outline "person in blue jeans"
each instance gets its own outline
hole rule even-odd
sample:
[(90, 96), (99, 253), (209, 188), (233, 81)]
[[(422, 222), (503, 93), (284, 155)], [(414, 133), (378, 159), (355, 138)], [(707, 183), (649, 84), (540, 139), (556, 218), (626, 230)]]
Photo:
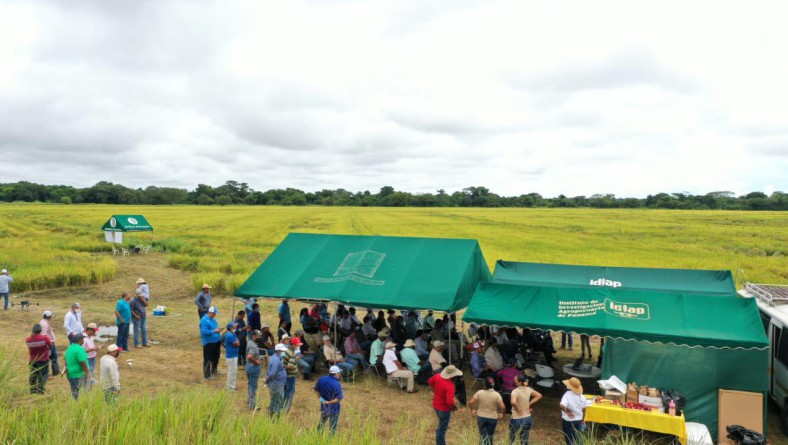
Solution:
[(264, 381), (268, 386), (270, 394), (269, 415), (275, 418), (281, 415), (285, 407), (284, 393), (287, 376), (284, 366), (279, 354), (287, 348), (282, 344), (275, 345), (275, 353), (268, 356), (268, 363), (267, 372)]
[(4, 310), (8, 310), (10, 287), (9, 283), (13, 282), (13, 278), (8, 273), (7, 269), (3, 269), (0, 273), (0, 297), (4, 297)]
[(318, 427), (318, 431), (322, 431), (326, 422), (328, 422), (331, 434), (335, 433), (337, 428), (341, 407), (340, 403), (343, 398), (343, 394), (340, 380), (341, 371), (338, 366), (331, 366), (329, 370), (329, 375), (319, 378), (313, 389), (318, 392), (320, 399), (320, 407), (321, 411), (320, 420)]
[(480, 439), (480, 445), (492, 445), (494, 433), (498, 420), (502, 418), (506, 410), (503, 400), (500, 394), (495, 391), (495, 379), (491, 377), (483, 379), (484, 385), (484, 389), (478, 391), (471, 399), (468, 404), (472, 410), (472, 414), (477, 417), (477, 424), (479, 429)]
[(138, 289), (134, 298), (129, 303), (133, 320), (133, 341), (134, 347), (139, 347), (141, 343), (141, 347), (148, 347), (147, 324), (147, 320), (146, 307), (148, 306), (148, 302), (145, 298), (143, 291)]
[(129, 329), (131, 321), (131, 310), (128, 302), (130, 298), (129, 294), (127, 292), (123, 292), (115, 307), (116, 322), (118, 329), (116, 344), (117, 346), (125, 351), (128, 351), (128, 345)]
[(261, 338), (262, 334), (258, 329), (251, 332), (251, 341), (247, 343), (246, 358), (246, 363), (245, 370), (247, 375), (248, 387), (248, 405), (250, 410), (256, 409), (257, 405), (257, 397), (258, 381), (260, 380), (261, 370), (262, 356), (256, 342)]
[(526, 377), (522, 375), (515, 376), (515, 388), (511, 394), (511, 399), (512, 415), (510, 423), (510, 427), (509, 444), (513, 445), (518, 442), (518, 436), (520, 445), (528, 445), (529, 437), (532, 424), (531, 407), (542, 398), (541, 394), (528, 386)]

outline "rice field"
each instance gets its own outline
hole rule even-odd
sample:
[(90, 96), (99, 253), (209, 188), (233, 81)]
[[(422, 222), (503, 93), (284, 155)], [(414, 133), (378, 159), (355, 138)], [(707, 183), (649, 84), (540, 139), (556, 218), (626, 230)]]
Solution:
[(730, 269), (738, 281), (788, 283), (788, 214), (783, 212), (563, 209), (506, 209), (311, 207), (272, 207), (130, 206), (10, 204), (0, 206), (0, 266), (10, 269), (15, 277), (14, 290), (19, 291), (102, 283), (116, 274), (117, 258), (109, 257), (110, 245), (104, 241), (100, 227), (112, 214), (143, 213), (155, 228), (154, 234), (133, 234), (131, 243), (153, 244), (155, 250), (166, 253), (169, 266), (191, 273), (195, 289), (205, 282), (212, 284), (217, 292), (233, 292), (289, 232), (300, 232), (470, 238), (478, 239), (491, 269), (497, 259), (574, 264), (711, 269)]

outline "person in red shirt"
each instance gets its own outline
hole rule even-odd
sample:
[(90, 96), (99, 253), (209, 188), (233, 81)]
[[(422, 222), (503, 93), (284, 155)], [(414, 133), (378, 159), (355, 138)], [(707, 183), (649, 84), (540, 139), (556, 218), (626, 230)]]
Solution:
[(43, 330), (41, 324), (34, 324), (32, 331), (32, 335), (25, 340), (27, 346), (29, 350), (29, 356), (30, 378), (29, 376), (30, 392), (33, 394), (44, 394), (45, 385), (49, 375), (48, 371), (49, 367), (50, 353), (53, 345), (48, 336), (42, 334)]
[(445, 437), (447, 432), (452, 412), (457, 410), (454, 397), (455, 391), (455, 386), (452, 379), (459, 376), (462, 376), (462, 372), (453, 365), (449, 365), (442, 370), (440, 374), (437, 374), (430, 378), (428, 382), (433, 391), (433, 407), (438, 418), (438, 426), (436, 432), (436, 445), (445, 445), (446, 441)]

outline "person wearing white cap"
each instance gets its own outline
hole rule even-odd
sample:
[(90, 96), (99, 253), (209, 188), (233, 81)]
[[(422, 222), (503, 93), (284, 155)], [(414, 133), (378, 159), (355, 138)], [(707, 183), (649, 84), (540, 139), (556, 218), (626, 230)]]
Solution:
[(383, 357), (383, 363), (386, 369), (387, 375), (392, 378), (406, 379), (407, 393), (414, 393), (418, 391), (414, 387), (414, 373), (403, 366), (397, 358), (395, 351), (396, 344), (392, 342), (387, 342), (385, 346), (386, 350)]
[(444, 343), (439, 340), (434, 340), (432, 343), (433, 348), (430, 353), (428, 360), (432, 367), (433, 373), (438, 373), (447, 365), (446, 360), (443, 356), (442, 352)]
[(141, 292), (146, 302), (149, 301), (150, 297), (150, 292), (149, 287), (144, 278), (141, 277), (136, 280), (137, 286), (137, 290)]
[(212, 299), (210, 291), (212, 287), (205, 282), (202, 287), (200, 292), (195, 296), (194, 302), (198, 309), (198, 315), (201, 320), (207, 312), (210, 307), (212, 303)]
[(218, 371), (218, 364), (221, 353), (221, 334), (222, 328), (220, 328), (215, 318), (218, 313), (218, 309), (214, 307), (210, 307), (200, 321), (200, 329), (201, 341), (203, 349), (203, 366), (204, 378), (209, 380), (214, 378)]
[(323, 343), (323, 354), (329, 364), (337, 366), (344, 372), (352, 372), (355, 367), (355, 361), (347, 360), (344, 357), (341, 352), (337, 351), (331, 343), (330, 337), (326, 335), (322, 337)]
[(104, 392), (106, 403), (114, 403), (120, 390), (120, 379), (118, 366), (116, 360), (122, 349), (113, 343), (107, 347), (107, 353), (100, 359), (100, 384)]
[(284, 390), (287, 379), (287, 374), (280, 356), (281, 353), (285, 352), (286, 348), (283, 344), (277, 344), (275, 348), (277, 352), (269, 357), (267, 372), (264, 381), (268, 386), (270, 394), (269, 415), (272, 417), (279, 417), (282, 413), (285, 407)]
[(64, 326), (70, 344), (74, 343), (73, 337), (77, 334), (82, 334), (84, 331), (81, 318), (81, 308), (80, 303), (76, 302), (71, 305), (71, 310), (64, 316)]
[(13, 281), (13, 277), (8, 273), (7, 269), (3, 269), (0, 273), (0, 297), (4, 297), (4, 310), (8, 309), (9, 298), (10, 288), (9, 284)]
[(341, 369), (336, 366), (331, 366), (329, 370), (329, 375), (320, 377), (314, 386), (314, 390), (319, 393), (321, 411), (320, 420), (317, 431), (321, 431), (327, 420), (332, 435), (336, 432), (341, 408), (340, 404), (343, 397), (343, 393), (340, 381)]
[(43, 312), (41, 321), (38, 322), (42, 327), (42, 333), (48, 337), (52, 343), (52, 347), (50, 354), (51, 372), (53, 376), (60, 374), (60, 367), (59, 367), (55, 333), (52, 327), (51, 322), (53, 315), (54, 315), (52, 311), (47, 310)]

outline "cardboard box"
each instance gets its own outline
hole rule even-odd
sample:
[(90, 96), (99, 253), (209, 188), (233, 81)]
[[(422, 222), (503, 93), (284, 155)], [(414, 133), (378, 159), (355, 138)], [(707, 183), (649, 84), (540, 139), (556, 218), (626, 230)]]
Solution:
[(652, 407), (660, 412), (663, 412), (662, 397), (652, 397), (644, 395), (639, 395), (638, 402)]
[(616, 390), (607, 390), (606, 389), (604, 398), (608, 400), (616, 400), (623, 404), (626, 400), (626, 394)]
[(635, 403), (638, 402), (639, 393), (637, 385), (633, 383), (631, 383), (627, 386), (626, 397), (626, 401), (631, 403)]

